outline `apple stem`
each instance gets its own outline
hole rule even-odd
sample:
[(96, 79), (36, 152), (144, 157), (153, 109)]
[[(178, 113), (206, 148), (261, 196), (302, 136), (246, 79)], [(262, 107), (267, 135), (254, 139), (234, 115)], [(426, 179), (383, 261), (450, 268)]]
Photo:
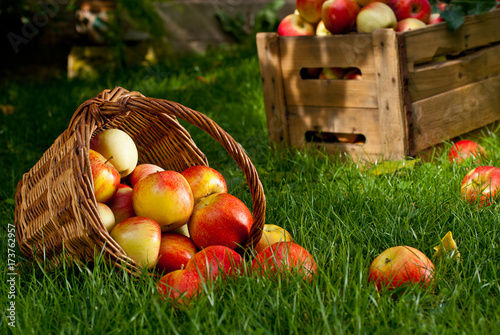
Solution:
[(112, 159), (113, 159), (113, 156), (111, 156), (103, 163), (106, 164)]
[(391, 262), (392, 261), (388, 258), (385, 259), (385, 264), (387, 264)]

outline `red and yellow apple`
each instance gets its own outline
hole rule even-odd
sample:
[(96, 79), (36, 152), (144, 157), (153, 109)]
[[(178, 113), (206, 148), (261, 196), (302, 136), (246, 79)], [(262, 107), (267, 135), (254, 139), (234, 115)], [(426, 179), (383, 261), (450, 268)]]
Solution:
[(434, 24), (446, 21), (440, 16), (442, 14), (438, 13), (431, 13), (431, 15), (429, 17), (428, 25)]
[(257, 254), (267, 247), (275, 243), (280, 242), (293, 242), (293, 238), (289, 232), (283, 228), (277, 225), (271, 224), (265, 224), (262, 230), (262, 235), (257, 243), (254, 248), (255, 253)]
[(361, 8), (356, 18), (356, 25), (358, 33), (370, 33), (377, 29), (385, 28), (389, 28), (396, 29), (397, 25), (397, 19), (393, 10), (387, 4), (380, 2), (373, 2)]
[(188, 262), (185, 269), (198, 272), (203, 279), (208, 280), (214, 280), (218, 277), (226, 278), (228, 276), (240, 275), (243, 272), (244, 260), (241, 255), (232, 249), (221, 245), (214, 245), (205, 248), (197, 252)]
[(390, 0), (389, 5), (393, 10), (395, 14), (398, 21), (408, 18), (415, 18), (420, 20), (427, 24), (429, 20), (432, 10), (429, 0)]
[(343, 79), (345, 73), (345, 69), (338, 67), (324, 67), (326, 68), (322, 68), (319, 74), (318, 78), (321, 79), (332, 79), (334, 80)]
[(348, 68), (344, 74), (343, 79), (346, 80), (360, 80), (362, 79), (362, 75), (361, 71), (357, 68)]
[(191, 217), (188, 223), (188, 227), (191, 238), (198, 248), (202, 249), (212, 245), (222, 245), (234, 249), (244, 245), (248, 239), (253, 221), (251, 213), (247, 206), (235, 196), (225, 193), (217, 193), (204, 198), (195, 206)]
[(167, 273), (184, 268), (189, 260), (195, 255), (198, 250), (190, 238), (187, 237), (178, 233), (166, 232), (162, 233), (158, 259), (156, 266), (157, 270)]
[(433, 280), (434, 266), (430, 259), (420, 251), (412, 247), (406, 246), (397, 246), (385, 250), (374, 259), (369, 269), (369, 275), (368, 279), (370, 283), (374, 283), (379, 290), (385, 287), (391, 290), (407, 284), (419, 284), (426, 287)]
[(136, 166), (138, 162), (138, 152), (134, 140), (125, 132), (123, 130), (111, 128), (95, 135), (90, 141), (90, 148), (98, 152), (106, 158), (118, 171), (122, 178), (130, 174)]
[(114, 196), (118, 189), (120, 182), (120, 176), (117, 170), (110, 164), (106, 160), (101, 154), (89, 148), (89, 159), (93, 182), (94, 192), (97, 202), (106, 203)]
[(212, 194), (221, 193), (227, 193), (227, 186), (224, 178), (221, 173), (214, 169), (207, 166), (197, 165), (186, 169), (181, 173), (189, 184), (193, 194), (194, 200), (194, 206), (203, 198)]
[(163, 299), (173, 303), (177, 303), (181, 305), (187, 306), (191, 301), (194, 298), (201, 292), (203, 280), (199, 275), (197, 271), (191, 271), (181, 269), (183, 270), (177, 270), (170, 272), (162, 277), (157, 284), (157, 288)]
[(325, 36), (332, 35), (330, 31), (326, 28), (323, 21), (322, 20), (317, 24), (316, 28), (315, 33), (317, 36)]
[(164, 169), (154, 164), (144, 163), (136, 166), (136, 167), (128, 177), (131, 186), (134, 187), (137, 182), (144, 177), (150, 174), (158, 172), (164, 171)]
[(301, 17), (306, 21), (312, 24), (317, 24), (321, 19), (321, 12), (322, 6), (325, 0), (296, 0), (296, 9)]
[(188, 221), (193, 211), (194, 202), (192, 192), (188, 183), (184, 177), (178, 172), (168, 170), (150, 174), (140, 179), (133, 188), (132, 200), (134, 211), (136, 215), (148, 217), (156, 221), (160, 226), (163, 231), (169, 231), (180, 227)]
[(133, 209), (132, 200), (132, 195), (133, 191), (131, 187), (123, 183), (119, 185), (118, 189), (115, 194), (108, 203), (109, 208), (111, 209), (114, 215), (116, 223), (119, 223), (130, 217), (136, 216)]
[(467, 160), (475, 160), (478, 164), (481, 160), (481, 158), (486, 156), (486, 152), (484, 148), (476, 142), (469, 140), (460, 140), (453, 145), (449, 151), (448, 156), (450, 162), (454, 164), (454, 162), (459, 164)]
[(137, 216), (125, 220), (114, 226), (111, 232), (111, 236), (120, 246), (125, 252), (127, 256), (136, 262), (140, 267), (153, 268), (158, 258), (161, 240), (161, 229), (157, 222), (149, 218)]
[(296, 14), (290, 14), (281, 20), (277, 30), (279, 36), (310, 36), (315, 35), (315, 26), (312, 24), (304, 20), (300, 15)]
[(427, 26), (427, 24), (422, 21), (418, 20), (420, 19), (413, 18), (409, 17), (411, 18), (407, 18), (400, 20), (397, 24), (396, 31), (401, 32), (414, 30), (420, 28)]
[(387, 4), (388, 3), (392, 0), (356, 0), (356, 2), (361, 6), (359, 7), (363, 7), (369, 4), (369, 3), (376, 2), (382, 2)]
[(356, 18), (360, 10), (360, 7), (356, 1), (352, 0), (328, 0), (323, 3), (321, 20), (322, 20), (327, 30), (334, 34), (344, 34), (353, 30), (356, 24)]
[(493, 166), (479, 166), (474, 168), (467, 173), (463, 179), (461, 185), (461, 190), (463, 198), (471, 204), (479, 204), (479, 206), (487, 206), (492, 204), (496, 201), (497, 193), (500, 187), (500, 168)]
[(101, 219), (101, 221), (104, 225), (108, 232), (110, 232), (115, 225), (115, 218), (113, 212), (110, 208), (110, 207), (103, 203), (97, 202), (97, 207), (99, 215)]

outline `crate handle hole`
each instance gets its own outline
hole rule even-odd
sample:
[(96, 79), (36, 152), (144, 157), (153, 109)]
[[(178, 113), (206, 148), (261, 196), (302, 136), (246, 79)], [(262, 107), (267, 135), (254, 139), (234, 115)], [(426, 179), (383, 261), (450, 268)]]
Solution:
[(303, 80), (311, 79), (315, 79), (326, 80), (324, 79), (333, 80), (362, 80), (362, 73), (360, 69), (356, 67), (349, 67), (345, 68), (337, 67), (325, 67), (323, 68), (301, 68), (300, 75)]
[(363, 134), (351, 133), (336, 133), (332, 132), (310, 131), (306, 131), (305, 138), (307, 142), (318, 143), (344, 143), (349, 144), (364, 145), (366, 142), (366, 138)]

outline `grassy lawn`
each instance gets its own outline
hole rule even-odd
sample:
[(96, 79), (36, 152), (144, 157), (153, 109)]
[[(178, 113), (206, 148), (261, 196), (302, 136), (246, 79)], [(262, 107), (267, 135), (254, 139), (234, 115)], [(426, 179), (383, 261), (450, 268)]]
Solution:
[[(373, 175), (369, 170), (350, 161), (344, 163), (337, 157), (328, 157), (320, 151), (269, 150), (258, 60), (254, 46), (211, 52), (206, 57), (190, 56), (151, 68), (104, 75), (97, 79), (79, 80), (55, 79), (50, 81), (18, 80), (0, 89), (0, 104), (12, 104), (14, 114), (0, 114), (0, 230), (2, 239), (1, 308), (0, 332), (27, 334), (80, 334), (99, 333), (151, 334), (329, 334), (348, 333), (377, 334), (455, 334), (459, 333), (490, 334), (500, 332), (500, 254), (499, 207), (474, 208), (460, 199), (460, 182), (473, 163), (458, 166), (448, 163), (445, 151), (437, 151), (432, 159), (398, 172)], [(133, 278), (119, 269), (109, 267), (98, 256), (93, 266), (62, 266), (50, 273), (26, 262), (17, 247), (14, 254), (24, 273), (15, 279), (15, 290), (11, 287), (7, 271), (8, 251), (8, 231), (14, 223), (14, 199), (17, 182), (39, 159), (68, 124), (73, 113), (82, 102), (115, 85), (138, 91), (148, 96), (175, 101), (206, 114), (213, 119), (243, 146), (257, 168), (266, 193), (267, 203), (266, 223), (281, 225), (290, 232), (297, 243), (309, 250), (318, 263), (318, 275), (309, 283), (297, 277), (276, 281), (264, 278), (241, 277), (207, 288), (189, 310), (175, 310), (160, 300), (151, 277)], [(385, 249), (397, 245), (413, 246), (431, 257), (433, 248), (448, 231), (452, 231), (462, 256), (461, 262), (447, 261), (436, 263), (435, 282), (431, 288), (410, 287), (396, 295), (385, 291), (379, 292), (368, 281), (368, 269), (372, 260)], [(207, 154), (210, 164), (226, 176), (230, 191), (250, 205), (250, 198), (241, 172), (222, 147), (196, 128), (186, 125), (201, 150)], [(500, 138), (493, 132), (481, 137), (480, 142), (490, 152), (485, 164), (500, 166)], [(9, 305), (15, 303), (15, 328), (8, 326)]]

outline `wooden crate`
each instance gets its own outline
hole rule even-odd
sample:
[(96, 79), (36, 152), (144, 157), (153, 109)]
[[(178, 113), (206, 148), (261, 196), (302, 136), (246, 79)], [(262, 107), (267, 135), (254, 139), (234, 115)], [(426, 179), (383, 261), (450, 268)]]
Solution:
[[(500, 120), (500, 9), (486, 13), (467, 17), (462, 27), (452, 33), (445, 22), (398, 34), (393, 29), (380, 29), (370, 34), (355, 33), (347, 35), (283, 37), (273, 33), (257, 33), (257, 43), (270, 143), (301, 148), (308, 144), (324, 146), (329, 153), (348, 153), (356, 160), (400, 159), (472, 131)], [(323, 67), (356, 67), (362, 71), (362, 80), (305, 79), (301, 74), (304, 68), (319, 68)], [(336, 140), (339, 134), (359, 134), (358, 143), (341, 143)], [(443, 55), (445, 60), (436, 62)]]

